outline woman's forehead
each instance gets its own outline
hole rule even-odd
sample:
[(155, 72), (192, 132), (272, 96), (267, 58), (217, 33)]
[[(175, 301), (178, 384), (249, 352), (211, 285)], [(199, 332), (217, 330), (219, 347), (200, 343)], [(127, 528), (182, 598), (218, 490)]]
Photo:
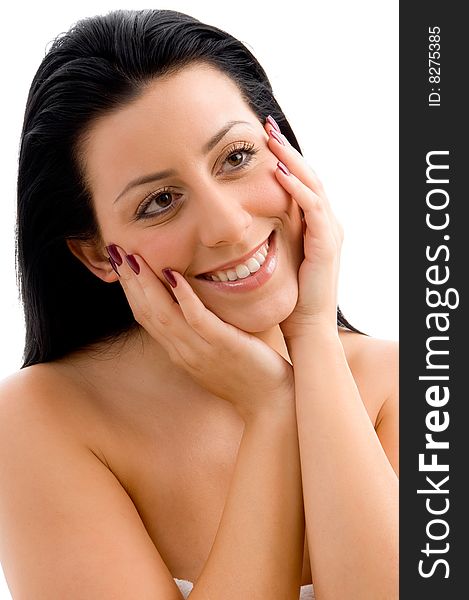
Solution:
[(125, 128), (125, 123), (131, 121), (135, 124), (140, 120), (144, 123), (152, 120), (152, 124), (157, 125), (162, 128), (193, 127), (197, 122), (208, 118), (208, 122), (217, 121), (217, 115), (224, 115), (231, 111), (253, 113), (244, 100), (240, 91), (231, 78), (216, 68), (203, 64), (188, 65), (174, 74), (150, 81), (138, 97), (116, 110), (104, 116), (96, 122), (97, 127), (91, 129), (107, 129), (111, 130), (118, 126)]
[(201, 154), (209, 141), (228, 124), (239, 121), (251, 129), (261, 127), (256, 115), (244, 100), (236, 84), (226, 75), (217, 69), (205, 64), (188, 65), (174, 74), (149, 82), (140, 96), (117, 110), (102, 117), (93, 124), (81, 146), (81, 154), (87, 179), (94, 192), (98, 192), (98, 187), (119, 187), (117, 180), (128, 181), (151, 168), (156, 162), (160, 168), (170, 167), (174, 161), (179, 161), (184, 154), (190, 155)]
[(90, 128), (86, 137), (88, 148), (107, 140), (112, 140), (119, 136), (129, 140), (133, 137), (137, 138), (151, 130), (167, 143), (179, 137), (185, 137), (190, 131), (194, 136), (198, 133), (204, 137), (208, 135), (228, 121), (245, 119), (255, 122), (257, 118), (243, 98), (236, 84), (225, 74), (211, 66), (196, 64), (184, 68), (172, 75), (149, 82), (141, 95), (124, 106), (98, 119)]

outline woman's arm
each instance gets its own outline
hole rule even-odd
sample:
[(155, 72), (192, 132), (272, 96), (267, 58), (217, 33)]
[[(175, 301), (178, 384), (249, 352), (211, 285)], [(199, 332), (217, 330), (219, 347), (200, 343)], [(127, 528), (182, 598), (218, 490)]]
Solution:
[(345, 598), (352, 600), (389, 600), (398, 598), (398, 480), (378, 438), (363, 403), (348, 364), (337, 331), (319, 326), (304, 329), (304, 334), (289, 341), (289, 351), (294, 365), (296, 402), (305, 512), (311, 568), (317, 599), (322, 600)]
[[(293, 365), (306, 523), (312, 575), (318, 600), (395, 600), (398, 596), (398, 493), (397, 478), (373, 428), (348, 365), (338, 333), (336, 320), (338, 278), (343, 232), (332, 211), (321, 182), (299, 154), (280, 133), (277, 126), (277, 133), (269, 129), (271, 149), (280, 160), (276, 175), (279, 182), (303, 211), (303, 239), (304, 259), (298, 271), (298, 300), (294, 310), (281, 325)], [(385, 437), (392, 438), (392, 428), (382, 428)]]
[(226, 600), (238, 600), (245, 597), (251, 600), (280, 599), (298, 599), (303, 559), (304, 521), (295, 408), (292, 400), (290, 410), (280, 413), (274, 411), (262, 414), (249, 420), (246, 424), (221, 522), (209, 557), (190, 596), (194, 599), (222, 598)]

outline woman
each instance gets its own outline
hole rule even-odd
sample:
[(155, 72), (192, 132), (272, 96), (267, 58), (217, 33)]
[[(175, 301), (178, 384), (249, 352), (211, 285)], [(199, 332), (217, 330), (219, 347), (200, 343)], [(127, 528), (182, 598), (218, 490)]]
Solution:
[(396, 350), (393, 343), (371, 339), (350, 326), (337, 308), (337, 280), (342, 234), (319, 179), (302, 158), (296, 139), (258, 62), (241, 43), (220, 30), (173, 11), (117, 12), (83, 21), (54, 43), (35, 76), (28, 99), (21, 145), (18, 187), (18, 261), (26, 318), (25, 368), (3, 384), (1, 408), (1, 490), (2, 564), (14, 598), (180, 598), (184, 580), (193, 583), (191, 598), (299, 598), (315, 594), (317, 599), (397, 599), (397, 427)]

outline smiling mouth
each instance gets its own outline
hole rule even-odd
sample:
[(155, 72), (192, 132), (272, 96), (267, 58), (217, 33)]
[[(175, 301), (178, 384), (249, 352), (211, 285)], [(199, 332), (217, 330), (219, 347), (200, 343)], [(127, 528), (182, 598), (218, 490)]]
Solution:
[(203, 273), (196, 276), (196, 278), (212, 281), (221, 282), (226, 282), (235, 281), (246, 278), (260, 270), (266, 259), (266, 258), (274, 231), (272, 231), (268, 238), (254, 250), (244, 260), (240, 260), (231, 264), (230, 266)]

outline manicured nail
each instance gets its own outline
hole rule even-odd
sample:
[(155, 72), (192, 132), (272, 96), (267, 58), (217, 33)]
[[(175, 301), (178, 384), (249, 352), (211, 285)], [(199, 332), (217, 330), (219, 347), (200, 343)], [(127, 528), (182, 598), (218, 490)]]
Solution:
[(121, 266), (123, 261), (118, 249), (116, 245), (112, 244), (108, 246), (107, 245), (106, 249), (110, 256), (118, 266)]
[(111, 257), (109, 257), (108, 260), (111, 266), (117, 275), (120, 277), (120, 275), (118, 271), (117, 266), (113, 258)]
[(270, 114), (269, 116), (267, 116), (266, 120), (276, 131), (280, 133), (280, 131), (281, 131), (279, 126), (275, 120)]
[(285, 146), (285, 143), (281, 137), (275, 130), (271, 129), (269, 131), (269, 135), (275, 139), (280, 144)]
[(287, 176), (291, 174), (289, 170), (286, 166), (285, 164), (280, 161), (277, 164), (278, 168)]
[(125, 257), (127, 262), (129, 266), (134, 272), (137, 276), (140, 272), (140, 267), (133, 254), (130, 255), (126, 255)]
[(162, 270), (163, 274), (168, 283), (174, 288), (177, 286), (177, 282), (170, 268), (166, 268)]

